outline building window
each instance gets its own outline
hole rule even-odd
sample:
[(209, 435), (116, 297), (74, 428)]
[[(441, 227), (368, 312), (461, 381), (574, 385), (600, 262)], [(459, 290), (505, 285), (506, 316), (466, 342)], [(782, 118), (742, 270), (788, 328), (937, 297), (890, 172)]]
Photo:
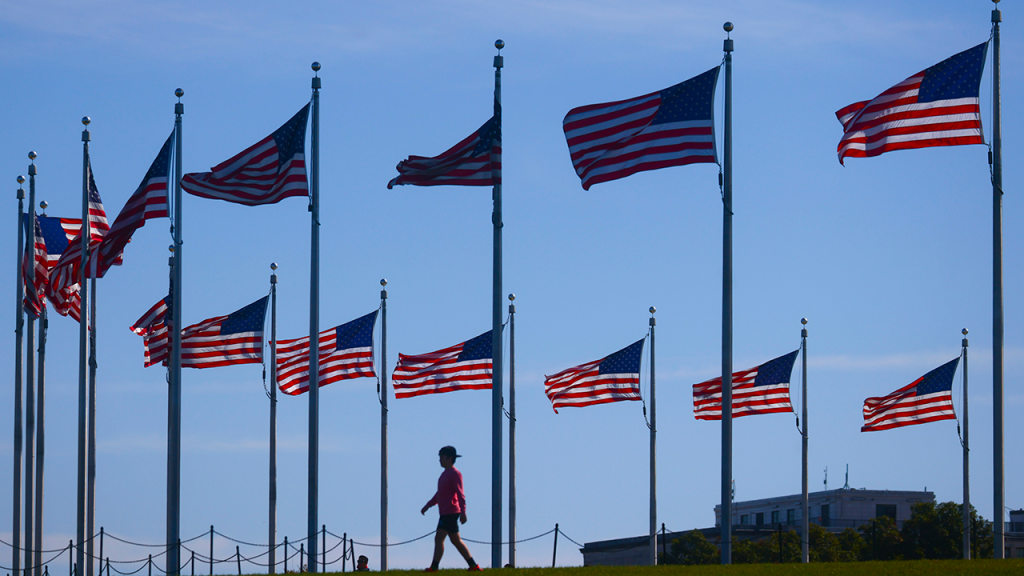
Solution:
[(789, 526), (795, 524), (795, 509), (788, 509), (786, 512), (786, 521)]
[(827, 504), (821, 504), (821, 526), (826, 527), (830, 527), (830, 506)]
[(897, 512), (897, 506), (893, 504), (876, 504), (876, 508), (875, 517), (878, 518), (885, 516), (889, 517), (895, 521)]
[(780, 512), (777, 510), (771, 512), (771, 523), (774, 524), (779, 524), (780, 522)]
[(764, 513), (762, 512), (758, 512), (760, 513), (756, 513), (756, 524), (759, 526), (764, 524)]
[(749, 523), (749, 515), (743, 514), (745, 515), (741, 515), (740, 520), (740, 524), (743, 525), (748, 525)]

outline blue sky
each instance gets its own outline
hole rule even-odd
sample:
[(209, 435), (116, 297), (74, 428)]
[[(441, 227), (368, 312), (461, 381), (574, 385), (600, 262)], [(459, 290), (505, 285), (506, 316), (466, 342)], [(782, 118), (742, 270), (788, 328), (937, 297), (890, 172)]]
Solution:
[[(379, 279), (389, 279), (389, 372), (400, 353), (423, 353), (460, 342), (490, 327), (491, 261), (490, 191), (483, 188), (385, 188), (397, 162), (412, 154), (435, 155), (465, 137), (491, 115), (493, 40), (503, 38), (504, 292), (517, 294), (518, 530), (521, 538), (559, 527), (578, 542), (638, 535), (647, 530), (647, 431), (639, 402), (554, 411), (543, 393), (543, 376), (603, 356), (644, 336), (650, 305), (658, 307), (659, 517), (671, 531), (713, 525), (720, 483), (720, 427), (693, 419), (691, 385), (720, 374), (721, 208), (715, 166), (697, 165), (644, 173), (583, 191), (569, 161), (560, 120), (574, 106), (627, 98), (670, 86), (716, 66), (722, 59), (723, 21), (734, 21), (734, 367), (749, 368), (798, 347), (801, 316), (809, 318), (811, 488), (840, 487), (847, 463), (853, 488), (932, 490), (941, 502), (961, 497), (961, 452), (954, 421), (860, 434), (862, 399), (893, 391), (957, 355), (963, 326), (971, 330), (972, 500), (983, 516), (992, 518), (991, 190), (984, 145), (898, 152), (839, 165), (834, 152), (842, 130), (833, 113), (989, 37), (991, 2), (864, 2), (842, 7), (806, 1), (650, 2), (452, 2), (307, 3), (300, 10), (270, 2), (0, 2), (0, 61), (4, 134), (0, 141), (0, 178), (10, 192), (0, 299), (14, 301), (16, 175), (27, 174), (27, 151), (38, 151), (37, 195), (53, 217), (80, 213), (81, 116), (92, 116), (92, 164), (111, 220), (136, 187), (173, 125), (174, 88), (184, 88), (184, 170), (204, 171), (272, 132), (308, 101), (312, 60), (322, 62), (321, 327), (344, 323), (378, 307)], [(126, 328), (167, 291), (168, 226), (155, 220), (137, 233), (120, 267), (99, 282), (98, 525), (129, 540), (158, 543), (164, 539), (167, 388), (161, 368), (142, 368), (142, 341)], [(192, 371), (183, 374), (182, 535), (189, 538), (210, 528), (251, 543), (266, 540), (268, 406), (260, 365)], [(279, 336), (292, 339), (308, 331), (309, 219), (303, 200), (252, 209), (188, 196), (184, 201), (184, 313), (187, 323), (231, 312), (267, 293), (270, 261), (279, 262)], [(468, 539), (490, 539), (490, 393), (461, 392), (390, 402), (391, 539), (399, 542), (428, 533), (436, 521), (417, 512), (435, 490), (438, 446), (456, 445), (469, 499)], [(320, 518), (330, 531), (375, 544), (379, 533), (379, 407), (373, 378), (330, 385), (321, 394)], [(1005, 381), (1007, 507), (1024, 507), (1019, 439), (1024, 436), (1024, 318), (1021, 311), (1022, 207), (1014, 192), (1019, 179), (1022, 49), (1014, 6), (1003, 2)], [(58, 548), (74, 536), (78, 326), (58, 316), (50, 324), (47, 389), (45, 545)], [(800, 440), (791, 415), (768, 415), (735, 421), (734, 473), (739, 501), (795, 493), (800, 490)], [(300, 538), (306, 523), (306, 400), (302, 397), (279, 401), (279, 535)], [(0, 425), (0, 515), (0, 538), (10, 541), (12, 437), (13, 328), (0, 336), (6, 374)], [(429, 560), (429, 540), (391, 549), (391, 567), (422, 568)], [(550, 539), (520, 545), (521, 566), (550, 562)], [(991, 134), (991, 67), (980, 89), (986, 138)], [(557, 563), (582, 564), (582, 555), (563, 541)], [(141, 559), (145, 550), (114, 547), (111, 558)], [(218, 540), (218, 557), (234, 553), (234, 544)], [(469, 545), (478, 559), (490, 557), (484, 545)], [(442, 565), (459, 566), (451, 550)]]

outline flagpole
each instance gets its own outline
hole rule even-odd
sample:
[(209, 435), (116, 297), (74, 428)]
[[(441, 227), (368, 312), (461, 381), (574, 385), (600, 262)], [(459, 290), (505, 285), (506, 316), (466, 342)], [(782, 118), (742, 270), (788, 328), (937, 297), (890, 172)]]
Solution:
[(808, 467), (808, 407), (807, 360), (807, 339), (808, 333), (806, 326), (808, 322), (807, 318), (802, 318), (800, 323), (804, 326), (801, 330), (802, 364), (802, 417), (803, 423), (801, 432), (802, 440), (802, 485), (801, 522), (802, 526), (801, 545), (801, 563), (809, 563), (809, 500)]
[[(502, 190), (500, 169), (495, 171), (492, 165), (493, 193), (493, 269), (492, 292), (492, 453), (492, 484), (491, 568), (501, 568), (501, 552), (502, 480), (501, 476), (502, 458), (502, 327), (501, 319), (502, 281)], [(501, 127), (500, 107), (501, 101), (501, 72), (503, 61), (500, 51), (506, 44), (500, 39), (494, 42), (499, 52), (494, 58), (493, 64), (495, 69), (494, 112), (500, 135)]]
[(180, 562), (180, 551), (178, 544), (180, 536), (181, 384), (181, 328), (183, 324), (182, 304), (183, 298), (182, 276), (183, 256), (182, 225), (183, 220), (181, 179), (182, 175), (182, 117), (184, 110), (180, 99), (185, 93), (179, 88), (174, 91), (178, 100), (175, 104), (175, 183), (172, 268), (171, 275), (171, 313), (170, 334), (171, 346), (169, 363), (170, 371), (168, 394), (168, 431), (166, 519), (166, 563), (165, 572), (172, 575), (178, 573)]
[[(42, 576), (43, 572), (42, 547), (43, 527), (43, 503), (45, 440), (45, 372), (46, 346), (48, 327), (48, 321), (47, 308), (42, 304), (39, 326), (39, 343), (37, 368), (36, 435), (35, 484), (34, 528), (35, 532), (33, 540), (35, 544), (34, 560), (35, 576)], [(45, 211), (46, 202), (42, 202), (41, 205)]]
[(510, 351), (509, 378), (510, 399), (509, 422), (509, 503), (508, 562), (512, 567), (516, 566), (516, 455), (516, 438), (515, 434), (516, 420), (515, 371), (515, 328), (514, 324), (515, 308), (514, 301), (516, 296), (510, 293), (508, 297), (509, 301)]
[[(35, 424), (35, 358), (34, 354), (35, 340), (35, 318), (30, 312), (27, 316), (28, 321), (27, 338), (27, 351), (25, 371), (25, 408), (24, 499), (24, 547), (26, 551), (24, 561), (26, 572), (31, 568), (34, 560), (34, 551), (37, 547), (34, 541), (34, 458)], [(33, 231), (33, 237), (31, 241), (32, 264), (29, 268), (34, 289), (35, 268), (34, 263), (34, 227), (36, 219), (35, 207), (35, 178), (37, 174), (37, 168), (34, 161), (37, 156), (33, 150), (28, 155), (31, 162), (28, 168), (30, 185), (28, 218)]]
[[(729, 37), (724, 41), (725, 63), (725, 83), (723, 158), (724, 169), (723, 198), (723, 289), (722, 312), (722, 420), (721, 534), (721, 564), (732, 564), (732, 505), (731, 492), (732, 470), (732, 63), (733, 41)], [(732, 22), (726, 22), (722, 28), (729, 34), (734, 28)]]
[(650, 332), (650, 402), (651, 406), (650, 415), (650, 511), (650, 537), (649, 542), (651, 558), (651, 565), (657, 565), (657, 502), (656, 447), (656, 406), (655, 369), (655, 332), (656, 320), (654, 316), (656, 308), (652, 306), (648, 309), (652, 316), (649, 320)]
[[(17, 193), (18, 203), (18, 233), (16, 286), (16, 325), (14, 424), (13, 502), (12, 507), (12, 574), (18, 576), (21, 569), (21, 496), (22, 486), (21, 482), (23, 449), (23, 426), (22, 399), (24, 351), (24, 281), (23, 266), (25, 254), (24, 202), (25, 194), (23, 187), (24, 176), (19, 175), (17, 179), (19, 186)], [(34, 247), (34, 221), (32, 242)]]
[[(89, 265), (93, 268), (93, 277), (90, 281), (90, 320), (89, 345), (90, 349), (89, 366), (89, 376), (87, 468), (87, 525), (86, 534), (92, 536), (95, 532), (96, 439), (96, 402), (97, 344), (96, 340), (97, 292), (96, 268), (94, 259), (90, 259)], [(90, 537), (87, 543), (86, 553), (88, 557), (86, 568), (83, 576), (94, 576), (94, 540)], [(40, 364), (40, 372), (43, 370)]]
[[(991, 159), (993, 194), (993, 484), (994, 507), (993, 517), (994, 558), (1004, 558), (1004, 510), (1005, 506), (1003, 420), (1004, 320), (1002, 274), (1002, 190), (1000, 71), (1000, 33), (1001, 11), (995, 7), (991, 15), (993, 35), (993, 118)], [(992, 0), (996, 5), (999, 0)]]
[(968, 385), (968, 328), (963, 328), (962, 350), (963, 362), (963, 435), (962, 439), (963, 451), (963, 508), (962, 512), (963, 518), (963, 557), (966, 561), (971, 559), (970, 516), (969, 452), (969, 434)]
[(277, 472), (276, 443), (277, 421), (277, 373), (276, 360), (277, 348), (276, 325), (276, 309), (277, 263), (271, 263), (270, 267), (273, 272), (270, 277), (271, 293), (271, 329), (270, 352), (271, 358), (270, 367), (271, 375), (270, 398), (269, 451), (269, 488), (268, 549), (269, 553), (268, 562), (268, 574), (276, 574), (276, 519), (277, 497)]
[[(314, 62), (311, 66), (315, 74), (312, 80), (312, 113), (310, 186), (311, 238), (309, 350), (308, 478), (307, 547), (309, 558), (315, 559), (317, 555), (318, 514), (318, 406), (319, 370), (318, 359), (319, 347), (318, 343), (319, 325), (319, 204), (319, 101), (321, 81), (317, 74), (321, 67), (319, 62)], [(316, 573), (316, 561), (310, 561), (308, 572)]]
[(79, 362), (78, 421), (77, 522), (76, 561), (81, 575), (85, 564), (85, 542), (88, 537), (86, 533), (86, 518), (87, 450), (88, 398), (87, 364), (88, 326), (91, 314), (88, 308), (88, 288), (86, 268), (88, 264), (90, 228), (89, 213), (89, 149), (90, 133), (87, 127), (91, 121), (89, 117), (83, 117), (82, 122), (85, 127), (82, 133), (83, 151), (82, 220), (79, 234), (81, 255), (79, 270), (79, 292), (81, 312), (79, 326)]
[(380, 377), (381, 387), (380, 391), (381, 413), (381, 490), (380, 535), (381, 548), (380, 571), (388, 571), (388, 534), (389, 530), (388, 515), (388, 422), (387, 349), (387, 300), (386, 279), (381, 279), (381, 340)]

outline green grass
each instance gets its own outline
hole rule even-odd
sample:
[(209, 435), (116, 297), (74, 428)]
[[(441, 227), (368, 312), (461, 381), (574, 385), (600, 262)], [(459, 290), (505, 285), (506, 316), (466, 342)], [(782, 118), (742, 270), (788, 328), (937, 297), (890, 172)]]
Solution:
[[(755, 564), (724, 566), (718, 565), (709, 566), (607, 567), (535, 568), (501, 569), (501, 575), (516, 576), (717, 576), (721, 575), (738, 576), (774, 576), (778, 575), (819, 576), (899, 576), (960, 575), (967, 576), (1010, 575), (1021, 576), (1024, 572), (1024, 560), (1016, 559), (1007, 560), (937, 561), (930, 560), (910, 561), (797, 564)], [(392, 570), (388, 573), (403, 574), (422, 574), (421, 570), (404, 571)], [(466, 570), (445, 570), (444, 573), (452, 574)]]

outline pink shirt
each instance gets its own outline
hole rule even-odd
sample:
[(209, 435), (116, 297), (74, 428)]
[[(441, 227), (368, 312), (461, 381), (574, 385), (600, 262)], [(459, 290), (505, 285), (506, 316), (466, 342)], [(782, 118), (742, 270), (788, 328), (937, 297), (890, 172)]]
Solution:
[(427, 504), (427, 508), (437, 504), (441, 515), (450, 514), (459, 514), (466, 511), (466, 505), (461, 474), (454, 466), (443, 471), (439, 478), (437, 491)]

